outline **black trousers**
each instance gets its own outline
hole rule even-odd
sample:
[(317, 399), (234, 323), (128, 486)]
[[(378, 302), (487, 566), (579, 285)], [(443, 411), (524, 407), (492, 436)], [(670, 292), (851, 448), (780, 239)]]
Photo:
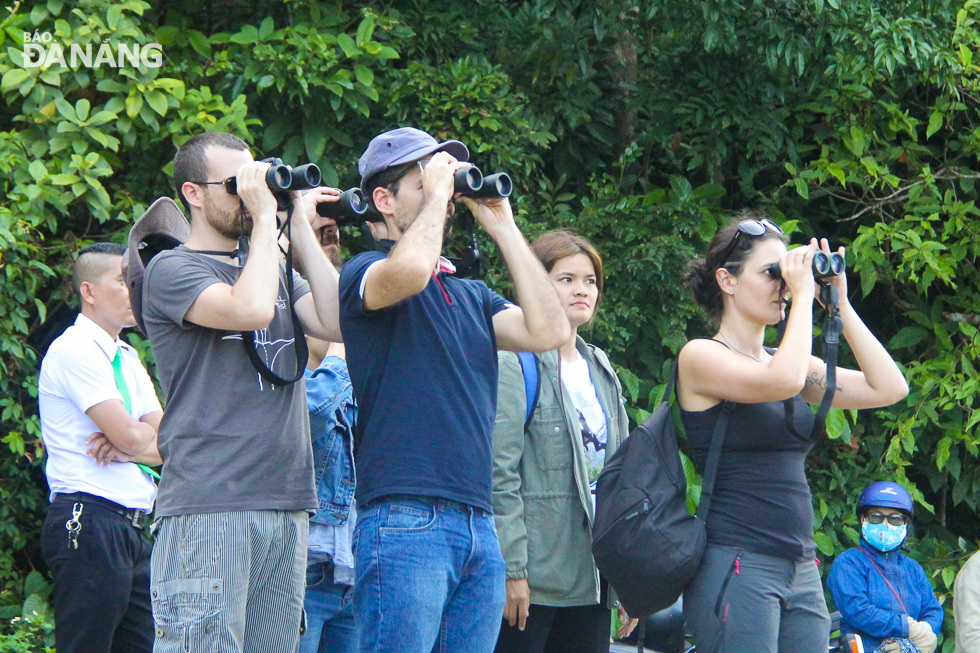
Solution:
[(567, 607), (554, 607), (531, 604), (525, 630), (521, 632), (517, 625), (511, 626), (504, 619), (494, 653), (609, 653), (610, 647), (611, 612), (604, 601), (598, 605)]
[(42, 553), (54, 579), (53, 600), (56, 621), (55, 638), (58, 653), (150, 653), (153, 647), (154, 629), (149, 591), (151, 545), (142, 532), (122, 516), (96, 501), (81, 501), (83, 508), (79, 521), (82, 527), (77, 538), (78, 549), (70, 548), (66, 522), (71, 519), (75, 501), (56, 497), (49, 508), (42, 532)]

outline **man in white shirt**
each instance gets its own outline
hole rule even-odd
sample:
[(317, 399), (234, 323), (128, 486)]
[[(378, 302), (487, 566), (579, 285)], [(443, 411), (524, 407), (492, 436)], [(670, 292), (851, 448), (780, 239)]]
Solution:
[(100, 243), (83, 248), (73, 266), (73, 284), (82, 309), (74, 324), (52, 343), (42, 362), (39, 384), (39, 407), (43, 440), (47, 451), (46, 473), (52, 501), (42, 531), (42, 552), (54, 578), (53, 600), (57, 617), (56, 646), (59, 653), (151, 652), (154, 636), (149, 590), (151, 543), (142, 535), (156, 495), (156, 486), (140, 463), (160, 465), (156, 435), (163, 413), (152, 384), (134, 349), (118, 338), (121, 329), (135, 325), (126, 284), (122, 280), (122, 245)]

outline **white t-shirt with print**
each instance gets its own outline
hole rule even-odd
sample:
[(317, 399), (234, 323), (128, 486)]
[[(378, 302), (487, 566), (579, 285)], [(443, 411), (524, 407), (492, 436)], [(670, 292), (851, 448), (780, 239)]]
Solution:
[(606, 417), (599, 402), (591, 377), (587, 361), (576, 350), (576, 360), (570, 363), (563, 361), (561, 365), (561, 380), (578, 414), (593, 501), (598, 477), (605, 460), (607, 437), (607, 428)]

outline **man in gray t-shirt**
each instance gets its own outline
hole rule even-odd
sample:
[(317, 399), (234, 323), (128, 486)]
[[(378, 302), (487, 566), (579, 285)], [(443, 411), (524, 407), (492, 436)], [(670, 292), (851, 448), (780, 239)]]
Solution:
[[(314, 209), (320, 202), (336, 200), (337, 190), (322, 188), (292, 199), (291, 247), (311, 282), (292, 273), (292, 293), (287, 292), (287, 271), (279, 253), (276, 200), (265, 183), (268, 163), (255, 162), (245, 143), (231, 134), (208, 133), (192, 138), (180, 148), (174, 162), (175, 186), (191, 217), (191, 233), (184, 246), (156, 255), (147, 267), (143, 281), (142, 314), (166, 396), (167, 413), (159, 431), (159, 447), (164, 463), (157, 504), (157, 539), (152, 562), (151, 591), (156, 632), (156, 653), (185, 650), (294, 651), (299, 639), (309, 515), (317, 507), (303, 377), (296, 383), (272, 384), (251, 364), (242, 333), (252, 333), (256, 356), (278, 377), (290, 377), (306, 363), (297, 359), (296, 343), (304, 336), (294, 325), (293, 312), (307, 334), (338, 342), (337, 272), (325, 257), (313, 232), (322, 220)], [(250, 237), (247, 259), (241, 267), (231, 253)]]

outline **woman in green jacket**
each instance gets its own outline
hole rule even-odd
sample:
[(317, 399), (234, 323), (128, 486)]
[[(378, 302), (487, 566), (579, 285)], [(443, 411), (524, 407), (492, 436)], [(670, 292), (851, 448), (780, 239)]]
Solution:
[(512, 353), (500, 352), (497, 412), (493, 436), (494, 458), (494, 514), (502, 553), (506, 563), (506, 604), (496, 653), (593, 653), (610, 651), (610, 606), (591, 554), (595, 482), (605, 462), (627, 434), (628, 424), (619, 381), (604, 352), (578, 337), (577, 329), (593, 320), (603, 289), (602, 259), (591, 243), (573, 231), (557, 230), (544, 233), (531, 245), (556, 288), (573, 330), (571, 338), (558, 349), (535, 356), (538, 381), (533, 413), (526, 424), (527, 394), (520, 358)]

